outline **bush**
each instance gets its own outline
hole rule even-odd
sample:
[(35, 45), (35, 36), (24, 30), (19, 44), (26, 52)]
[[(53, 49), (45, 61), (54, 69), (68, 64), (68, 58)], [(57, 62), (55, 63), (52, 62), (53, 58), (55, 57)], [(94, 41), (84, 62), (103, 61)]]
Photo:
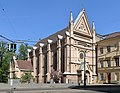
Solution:
[(32, 72), (28, 72), (24, 74), (23, 74), (21, 78), (21, 82), (24, 83), (28, 83), (26, 82), (30, 83), (30, 80), (34, 78), (33, 77), (31, 73)]

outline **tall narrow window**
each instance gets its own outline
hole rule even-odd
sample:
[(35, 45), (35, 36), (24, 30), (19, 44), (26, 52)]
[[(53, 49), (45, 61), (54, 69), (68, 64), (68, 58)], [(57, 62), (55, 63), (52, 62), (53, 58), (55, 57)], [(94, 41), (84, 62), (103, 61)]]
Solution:
[(100, 63), (101, 68), (103, 68), (104, 67), (103, 60), (101, 60)]
[(117, 66), (119, 66), (119, 58), (115, 58), (116, 67)]
[(57, 52), (54, 53), (53, 62), (53, 68), (56, 72), (57, 68)]
[(100, 73), (100, 80), (104, 80), (104, 74), (102, 73)]
[(45, 54), (44, 57), (44, 75), (48, 74), (47, 73), (47, 68), (48, 70), (47, 65), (47, 54)]
[(115, 73), (115, 80), (118, 81), (119, 81), (119, 73)]
[(104, 47), (100, 48), (100, 53), (103, 54), (103, 48)]
[(107, 52), (111, 52), (111, 50), (110, 46), (107, 46)]
[(111, 63), (110, 60), (107, 60), (108, 67), (111, 67)]

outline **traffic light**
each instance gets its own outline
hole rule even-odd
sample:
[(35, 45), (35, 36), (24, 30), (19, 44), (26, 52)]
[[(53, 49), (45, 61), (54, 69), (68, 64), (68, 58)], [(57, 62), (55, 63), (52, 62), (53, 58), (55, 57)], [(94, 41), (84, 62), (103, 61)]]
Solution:
[(16, 44), (15, 43), (12, 43), (8, 44), (8, 51), (13, 52), (17, 51), (16, 50)]

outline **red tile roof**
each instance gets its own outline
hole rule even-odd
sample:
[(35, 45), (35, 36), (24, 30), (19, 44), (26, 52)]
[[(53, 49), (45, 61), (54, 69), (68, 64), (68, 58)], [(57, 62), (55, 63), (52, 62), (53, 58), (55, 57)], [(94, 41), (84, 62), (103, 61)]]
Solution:
[(106, 35), (106, 38), (110, 38), (118, 36), (120, 36), (120, 32), (116, 32)]
[(18, 65), (18, 68), (21, 70), (31, 70), (32, 72), (33, 68), (32, 65), (30, 61), (18, 60), (16, 60)]

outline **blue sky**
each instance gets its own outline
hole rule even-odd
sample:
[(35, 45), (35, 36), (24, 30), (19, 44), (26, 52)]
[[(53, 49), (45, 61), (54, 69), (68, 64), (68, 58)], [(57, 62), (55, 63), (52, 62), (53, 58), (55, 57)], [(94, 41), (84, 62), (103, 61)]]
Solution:
[[(100, 34), (106, 34), (118, 31), (120, 31), (120, 11), (119, 13), (120, 5), (120, 0), (0, 0), (0, 35), (6, 36), (6, 37), (11, 39), (12, 40), (29, 40), (38, 41), (40, 37), (41, 39), (46, 37), (64, 28), (68, 25), (69, 17), (70, 10), (72, 10), (74, 19), (74, 21), (81, 10), (83, 5), (85, 9), (87, 14), (90, 25), (94, 20), (96, 27), (96, 32)], [(3, 6), (5, 13), (2, 9)], [(6, 17), (5, 11), (7, 14), (7, 16)]]

